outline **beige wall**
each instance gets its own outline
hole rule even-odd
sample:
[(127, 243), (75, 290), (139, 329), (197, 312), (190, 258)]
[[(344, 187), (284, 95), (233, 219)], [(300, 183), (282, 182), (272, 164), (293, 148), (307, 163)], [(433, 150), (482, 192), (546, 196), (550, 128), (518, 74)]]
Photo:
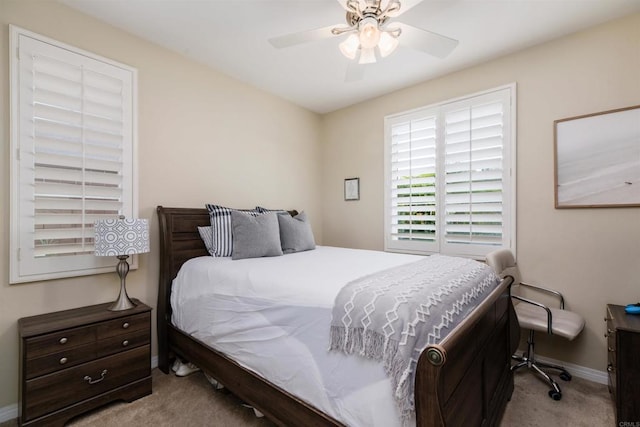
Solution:
[(139, 216), (151, 219), (151, 253), (140, 257), (140, 268), (130, 273), (127, 279), (129, 294), (155, 306), (157, 292), (159, 243), (155, 205), (191, 207), (204, 207), (204, 202), (216, 202), (239, 207), (262, 206), (304, 209), (310, 214), (317, 240), (322, 238), (320, 201), (319, 136), (320, 117), (315, 114), (104, 24), (51, 1), (0, 0), (0, 80), (1, 84), (0, 133), (3, 142), (0, 172), (0, 376), (0, 410), (18, 401), (18, 354), (17, 319), (25, 316), (115, 300), (119, 283), (115, 273), (46, 282), (8, 285), (9, 247), (9, 103), (8, 24), (13, 24), (137, 68), (139, 88)]
[[(586, 329), (576, 342), (569, 343), (562, 339), (539, 339), (538, 351), (547, 356), (602, 371), (606, 368), (606, 350), (603, 319), (606, 303), (624, 304), (640, 300), (640, 208), (554, 210), (554, 185), (553, 120), (640, 104), (640, 13), (632, 16), (504, 57), (361, 104), (325, 115), (323, 119), (323, 174), (324, 244), (373, 249), (383, 249), (383, 116), (515, 82), (517, 83), (517, 253), (523, 277), (564, 291), (570, 309), (580, 312), (586, 317)], [(357, 202), (343, 202), (343, 178), (360, 176), (362, 189), (361, 200)]]
[[(140, 216), (152, 219), (152, 252), (140, 258), (140, 268), (128, 275), (129, 294), (155, 306), (158, 263), (156, 205), (196, 207), (210, 201), (237, 206), (263, 205), (307, 210), (312, 219), (317, 240), (324, 244), (377, 249), (383, 248), (383, 116), (512, 82), (518, 83), (518, 258), (525, 276), (565, 291), (569, 306), (587, 316), (588, 328), (575, 344), (544, 340), (538, 349), (549, 356), (604, 371), (605, 353), (603, 313), (605, 302), (624, 303), (640, 299), (640, 208), (559, 210), (553, 209), (553, 120), (640, 103), (640, 14), (407, 89), (321, 117), (53, 2), (42, 0), (0, 0), (0, 79), (1, 83), (0, 132), (3, 141), (0, 174), (0, 333), (0, 409), (16, 403), (18, 378), (17, 318), (25, 316), (113, 300), (117, 292), (116, 274), (9, 286), (8, 281), (9, 192), (8, 27), (10, 23), (138, 68), (139, 74), (139, 166)], [(343, 178), (361, 177), (361, 201), (343, 202)]]

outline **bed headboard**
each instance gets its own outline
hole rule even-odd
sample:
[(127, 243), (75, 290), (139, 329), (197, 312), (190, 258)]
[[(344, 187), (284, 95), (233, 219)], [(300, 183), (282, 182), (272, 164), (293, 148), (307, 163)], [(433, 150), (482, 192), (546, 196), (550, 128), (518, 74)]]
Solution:
[(195, 257), (209, 255), (199, 235), (197, 226), (210, 226), (209, 214), (206, 209), (184, 208), (168, 208), (157, 206), (160, 231), (160, 248), (161, 252), (160, 267), (161, 282), (165, 282), (170, 284), (184, 262)]
[(210, 226), (209, 212), (204, 208), (200, 209), (190, 208), (166, 208), (162, 206), (157, 206), (160, 236), (160, 269), (158, 295), (156, 312), (159, 347), (168, 345), (166, 338), (171, 318), (171, 310), (170, 299), (172, 282), (182, 265), (189, 259), (196, 257), (209, 255), (199, 235), (197, 226)]

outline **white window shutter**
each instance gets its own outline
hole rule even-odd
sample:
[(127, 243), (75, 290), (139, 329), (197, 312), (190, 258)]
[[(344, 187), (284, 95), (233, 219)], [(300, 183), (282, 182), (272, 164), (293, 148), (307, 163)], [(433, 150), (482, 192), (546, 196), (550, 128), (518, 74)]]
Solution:
[(17, 224), (17, 236), (12, 236), (11, 283), (94, 273), (114, 264), (113, 260), (93, 255), (93, 224), (95, 220), (124, 214), (131, 217), (134, 213), (134, 104), (135, 70), (93, 56), (14, 27), (17, 58), (12, 81), (12, 95), (20, 101), (16, 103), (17, 121), (13, 121), (12, 144), (16, 145), (17, 154), (12, 175), (12, 199), (17, 202), (12, 211), (12, 224)]
[(504, 170), (505, 120), (508, 116), (508, 105), (492, 94), (450, 104), (444, 108), (444, 182), (443, 202), (444, 230), (443, 243), (448, 252), (460, 254), (474, 254), (485, 253), (503, 245), (505, 236), (503, 211), (506, 200), (503, 192)]
[(437, 234), (435, 177), (436, 173), (436, 116), (418, 115), (393, 122), (390, 126), (390, 187), (390, 220), (389, 238), (396, 247), (408, 250), (422, 250), (426, 247), (434, 251), (438, 248)]
[(515, 249), (514, 233), (515, 223), (514, 165), (515, 139), (512, 134), (512, 112), (515, 89), (514, 85), (385, 118), (386, 195), (385, 204), (385, 250), (422, 253), (439, 253), (480, 258), (498, 247)]

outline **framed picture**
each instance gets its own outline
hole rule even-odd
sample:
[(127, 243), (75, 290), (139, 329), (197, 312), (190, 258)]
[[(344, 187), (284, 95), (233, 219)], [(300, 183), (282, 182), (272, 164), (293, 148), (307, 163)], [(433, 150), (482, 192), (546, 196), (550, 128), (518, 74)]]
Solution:
[(349, 178), (344, 180), (344, 197), (345, 201), (352, 201), (359, 200), (359, 178)]
[(555, 208), (612, 207), (629, 207), (640, 206), (640, 105), (554, 121), (555, 159)]

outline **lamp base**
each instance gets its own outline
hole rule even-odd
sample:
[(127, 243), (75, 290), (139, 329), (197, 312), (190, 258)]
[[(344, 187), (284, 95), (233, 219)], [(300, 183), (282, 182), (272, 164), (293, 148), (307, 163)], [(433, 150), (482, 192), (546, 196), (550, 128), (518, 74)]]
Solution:
[(117, 299), (107, 310), (114, 311), (121, 311), (131, 309), (137, 306), (131, 300), (127, 294), (125, 283), (125, 278), (128, 273), (129, 269), (129, 265), (127, 261), (128, 255), (121, 255), (117, 257), (120, 261), (117, 265), (116, 270), (120, 278), (120, 291), (119, 295)]
[(124, 297), (122, 293), (121, 293), (118, 298), (107, 310), (114, 311), (119, 311), (128, 310), (136, 307), (136, 305), (127, 295), (125, 290)]

